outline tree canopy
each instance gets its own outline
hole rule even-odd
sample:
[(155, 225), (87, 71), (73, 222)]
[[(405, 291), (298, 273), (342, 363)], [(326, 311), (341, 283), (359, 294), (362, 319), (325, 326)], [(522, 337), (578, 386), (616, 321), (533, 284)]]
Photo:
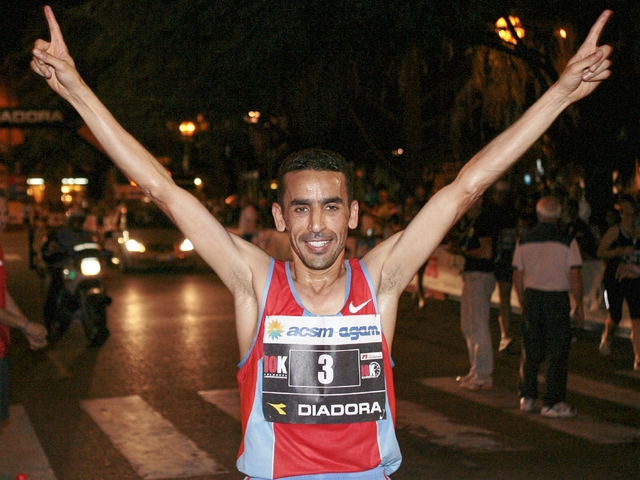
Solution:
[[(196, 145), (202, 167), (217, 168), (233, 153), (238, 169), (261, 169), (292, 149), (314, 146), (336, 149), (361, 166), (381, 166), (409, 184), (426, 161), (465, 160), (511, 123), (552, 82), (601, 10), (602, 1), (511, 1), (354, 0), (346, 2), (322, 0), (277, 1), (193, 0), (89, 0), (77, 6), (55, 10), (67, 43), (83, 77), (119, 120), (156, 155), (178, 157), (183, 148), (174, 126), (183, 120), (202, 116), (210, 127)], [(609, 145), (625, 143), (621, 159), (638, 150), (638, 104), (637, 93), (639, 34), (631, 19), (639, 17), (637, 1), (619, 1), (619, 12), (604, 39), (618, 48), (614, 79), (558, 122), (551, 134), (561, 156), (574, 155), (583, 161), (599, 163)], [(98, 171), (104, 159), (73, 139), (74, 128), (62, 135), (33, 131), (20, 154), (36, 163), (44, 158), (92, 164)], [(62, 105), (36, 76), (27, 71), (28, 49), (7, 59), (2, 70), (24, 105), (51, 106)], [(495, 20), (517, 14), (526, 29), (526, 36), (515, 45), (504, 44), (495, 33)], [(263, 112), (259, 125), (250, 126), (241, 120), (248, 110)], [(25, 34), (31, 40), (47, 34), (44, 19)], [(554, 33), (562, 25), (570, 34), (565, 42)], [(390, 154), (401, 146), (405, 153), (400, 159)], [(602, 114), (610, 118), (603, 126)]]

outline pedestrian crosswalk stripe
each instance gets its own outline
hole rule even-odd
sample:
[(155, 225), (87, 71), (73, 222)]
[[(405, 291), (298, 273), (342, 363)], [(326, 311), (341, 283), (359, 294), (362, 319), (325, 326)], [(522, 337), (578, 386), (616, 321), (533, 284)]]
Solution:
[[(494, 432), (481, 428), (457, 423), (443, 415), (429, 410), (416, 403), (404, 400), (397, 400), (396, 427), (406, 430), (413, 435), (438, 445), (470, 451), (491, 451), (522, 450), (527, 448), (510, 439), (504, 439)], [(203, 399), (213, 404), (236, 420), (240, 421), (239, 393), (237, 389), (228, 389), (226, 390), (211, 390), (198, 392)]]
[(92, 418), (143, 479), (179, 478), (228, 473), (203, 451), (198, 448), (193, 442), (177, 430), (173, 425), (150, 406), (138, 395), (132, 396), (81, 401), (81, 406)]
[(9, 422), (0, 432), (0, 472), (12, 479), (22, 472), (29, 478), (44, 480), (57, 480), (45, 454), (23, 406), (19, 405), (10, 405)]
[(527, 420), (535, 422), (557, 431), (574, 436), (599, 444), (614, 444), (632, 442), (640, 439), (640, 430), (622, 425), (606, 422), (581, 414), (573, 418), (559, 419), (549, 418), (533, 413), (525, 414), (519, 411), (517, 395), (505, 389), (497, 388), (475, 392), (461, 389), (452, 377), (443, 378), (429, 378), (421, 379), (420, 383), (426, 386), (457, 395), (479, 404), (502, 410), (508, 413), (523, 415)]
[(425, 439), (432, 443), (452, 448), (482, 452), (493, 451), (503, 451), (526, 450), (530, 448), (511, 439), (504, 438), (494, 432), (483, 428), (460, 424), (439, 413), (431, 411), (414, 402), (402, 400), (397, 400), (397, 428), (403, 429), (420, 438)]
[[(640, 408), (640, 392), (634, 390), (626, 389), (605, 383), (593, 380), (573, 374), (569, 374), (567, 385), (568, 390), (592, 397), (635, 408)], [(544, 383), (544, 375), (539, 375), (539, 381)]]
[(638, 371), (627, 369), (629, 370), (621, 370), (614, 372), (618, 375), (624, 376), (632, 378), (640, 379), (640, 371)]

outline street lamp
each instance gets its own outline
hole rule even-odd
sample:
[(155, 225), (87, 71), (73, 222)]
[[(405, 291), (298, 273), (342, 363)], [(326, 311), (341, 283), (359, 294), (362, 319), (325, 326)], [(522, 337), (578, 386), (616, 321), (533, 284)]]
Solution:
[(182, 163), (183, 172), (186, 173), (189, 171), (190, 165), (190, 145), (197, 130), (197, 127), (195, 123), (191, 121), (183, 121), (179, 126), (179, 130), (184, 142), (184, 149)]
[[(518, 39), (522, 39), (525, 35), (525, 31), (519, 18), (514, 16), (508, 16), (508, 22), (503, 16), (496, 21), (495, 27), (495, 31), (502, 40), (508, 43), (514, 44), (514, 45), (518, 43)], [(510, 27), (511, 25), (516, 34), (517, 38), (513, 36), (512, 29)]]

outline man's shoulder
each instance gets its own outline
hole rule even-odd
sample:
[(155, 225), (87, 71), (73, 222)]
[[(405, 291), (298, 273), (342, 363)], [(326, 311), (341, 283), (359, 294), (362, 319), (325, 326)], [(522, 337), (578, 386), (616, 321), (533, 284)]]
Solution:
[(536, 225), (528, 232), (523, 237), (520, 242), (521, 246), (528, 243), (560, 243), (568, 247), (573, 239), (573, 237), (567, 233), (556, 224), (541, 222)]

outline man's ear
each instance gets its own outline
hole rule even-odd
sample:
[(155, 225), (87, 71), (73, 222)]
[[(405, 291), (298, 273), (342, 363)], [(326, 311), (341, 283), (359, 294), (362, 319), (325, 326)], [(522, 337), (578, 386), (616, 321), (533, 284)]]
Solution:
[(350, 208), (350, 213), (349, 218), (348, 225), (350, 229), (354, 229), (357, 228), (358, 224), (359, 216), (359, 204), (357, 200), (353, 200), (351, 203)]
[(286, 231), (286, 224), (283, 215), (282, 209), (279, 203), (275, 202), (272, 205), (272, 214), (274, 218), (275, 228), (276, 226), (277, 231), (282, 232)]

